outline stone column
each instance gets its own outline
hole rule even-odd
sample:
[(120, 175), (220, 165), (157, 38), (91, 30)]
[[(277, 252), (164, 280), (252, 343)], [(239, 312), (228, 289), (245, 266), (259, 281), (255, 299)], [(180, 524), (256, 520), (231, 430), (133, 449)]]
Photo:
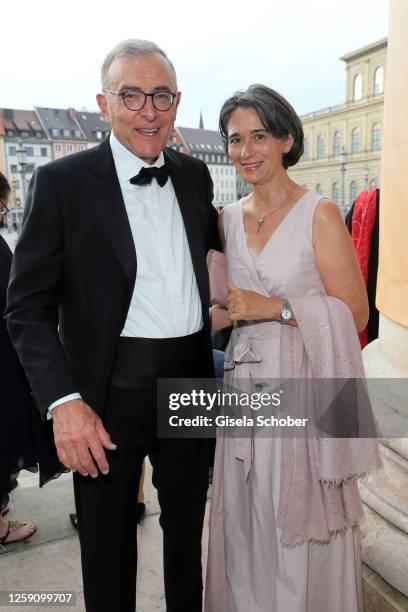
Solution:
[[(366, 347), (363, 354), (367, 377), (375, 379), (371, 396), (375, 415), (380, 427), (391, 426), (398, 435), (408, 435), (408, 398), (406, 393), (408, 377), (408, 127), (407, 119), (408, 99), (408, 80), (406, 76), (406, 65), (408, 54), (408, 0), (390, 0), (389, 39), (388, 43), (381, 169), (381, 196), (379, 266), (376, 303), (380, 313), (379, 339)], [(377, 582), (377, 592), (368, 607), (369, 610), (408, 610), (408, 438), (387, 437), (380, 441), (384, 471), (361, 482), (361, 494), (366, 507), (366, 518), (362, 525), (364, 562), (381, 578)], [(391, 591), (394, 598), (392, 605), (388, 596)], [(388, 588), (392, 586), (398, 593)]]

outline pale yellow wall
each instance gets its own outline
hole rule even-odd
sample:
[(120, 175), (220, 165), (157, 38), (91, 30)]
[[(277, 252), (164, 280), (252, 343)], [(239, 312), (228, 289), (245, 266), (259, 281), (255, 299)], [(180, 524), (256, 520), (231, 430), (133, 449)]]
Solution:
[(381, 183), (379, 266), (376, 303), (381, 313), (396, 323), (408, 328), (408, 242), (407, 238), (408, 220), (408, 186), (407, 179), (408, 157), (408, 128), (407, 123), (408, 93), (408, 81), (405, 77), (408, 52), (408, 37), (406, 24), (408, 23), (408, 0), (390, 0), (389, 45), (387, 63), (387, 82), (385, 96), (384, 131), (382, 158)]
[(346, 64), (346, 101), (349, 102), (353, 101), (354, 85), (354, 79), (356, 75), (360, 73), (363, 79), (362, 86), (362, 90), (363, 98), (374, 96), (374, 72), (378, 66), (382, 66), (384, 69), (384, 73), (386, 76), (386, 48), (383, 48), (377, 51), (373, 52), (366, 56), (360, 57)]

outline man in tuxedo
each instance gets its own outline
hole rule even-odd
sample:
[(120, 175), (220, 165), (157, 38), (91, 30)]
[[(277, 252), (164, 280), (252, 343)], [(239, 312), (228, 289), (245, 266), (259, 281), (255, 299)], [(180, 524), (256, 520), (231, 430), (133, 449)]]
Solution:
[(206, 440), (156, 438), (156, 382), (158, 377), (204, 377), (213, 375), (208, 313), (209, 293), (205, 256), (209, 248), (218, 248), (216, 212), (212, 205), (212, 183), (207, 167), (200, 161), (165, 147), (171, 136), (180, 98), (173, 66), (161, 48), (147, 41), (131, 40), (119, 44), (107, 56), (102, 67), (102, 92), (96, 96), (100, 111), (113, 128), (110, 137), (95, 148), (52, 162), (38, 169), (32, 178), (26, 204), (24, 224), (14, 257), (7, 312), (9, 332), (30, 381), (35, 398), (45, 418), (53, 418), (55, 442), (61, 462), (74, 471), (74, 485), (81, 549), (85, 599), (87, 612), (133, 612), (135, 607), (137, 489), (144, 457), (149, 455), (161, 508), (160, 522), (163, 532), (165, 589), (168, 612), (200, 612), (202, 603), (201, 537), (208, 481), (208, 448)]

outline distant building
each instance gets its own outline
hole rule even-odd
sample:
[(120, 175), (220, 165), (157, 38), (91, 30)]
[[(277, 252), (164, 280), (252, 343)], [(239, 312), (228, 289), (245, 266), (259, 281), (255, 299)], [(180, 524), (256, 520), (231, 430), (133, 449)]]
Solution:
[(0, 172), (4, 174), (5, 175), (7, 175), (6, 159), (5, 144), (5, 134), (2, 114), (2, 110), (0, 108)]
[(219, 210), (229, 203), (233, 202), (237, 199), (236, 176), (235, 168), (229, 159), (225, 152), (221, 137), (218, 131), (191, 128), (175, 127), (172, 140), (170, 146), (204, 161), (208, 166), (214, 185), (214, 206)]
[[(35, 107), (39, 120), (52, 144), (53, 159), (57, 159), (61, 157), (87, 149), (103, 139), (110, 130), (110, 126), (104, 122), (98, 113), (78, 112), (74, 108), (62, 109)], [(97, 122), (100, 122), (99, 129), (94, 129)], [(93, 125), (88, 129), (88, 123)]]
[(8, 216), (7, 222), (20, 226), (22, 219), (28, 185), (35, 168), (51, 161), (52, 157), (52, 150), (46, 134), (35, 112), (31, 110), (2, 109), (2, 119), (4, 134), (4, 143), (6, 162), (6, 173), (10, 182), (12, 191), (12, 199), (10, 205), (11, 220)]
[(301, 117), (305, 135), (305, 148), (303, 158), (293, 169), (289, 169), (290, 176), (299, 183), (330, 198), (338, 204), (344, 214), (349, 208), (359, 192), (366, 188), (379, 186), (381, 146), (387, 40), (384, 39), (339, 58), (346, 63), (347, 94), (345, 103), (307, 114)]
[(72, 115), (80, 128), (84, 138), (86, 140), (88, 147), (94, 146), (98, 144), (110, 133), (111, 129), (110, 124), (106, 123), (99, 112), (77, 111), (70, 109)]

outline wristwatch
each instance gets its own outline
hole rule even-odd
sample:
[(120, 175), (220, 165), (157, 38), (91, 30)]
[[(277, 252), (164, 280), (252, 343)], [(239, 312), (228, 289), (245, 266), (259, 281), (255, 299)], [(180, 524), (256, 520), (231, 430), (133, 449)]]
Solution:
[(280, 316), (281, 321), (286, 323), (290, 321), (291, 320), (293, 316), (293, 312), (291, 306), (289, 302), (286, 298), (283, 298), (283, 303), (281, 311)]

